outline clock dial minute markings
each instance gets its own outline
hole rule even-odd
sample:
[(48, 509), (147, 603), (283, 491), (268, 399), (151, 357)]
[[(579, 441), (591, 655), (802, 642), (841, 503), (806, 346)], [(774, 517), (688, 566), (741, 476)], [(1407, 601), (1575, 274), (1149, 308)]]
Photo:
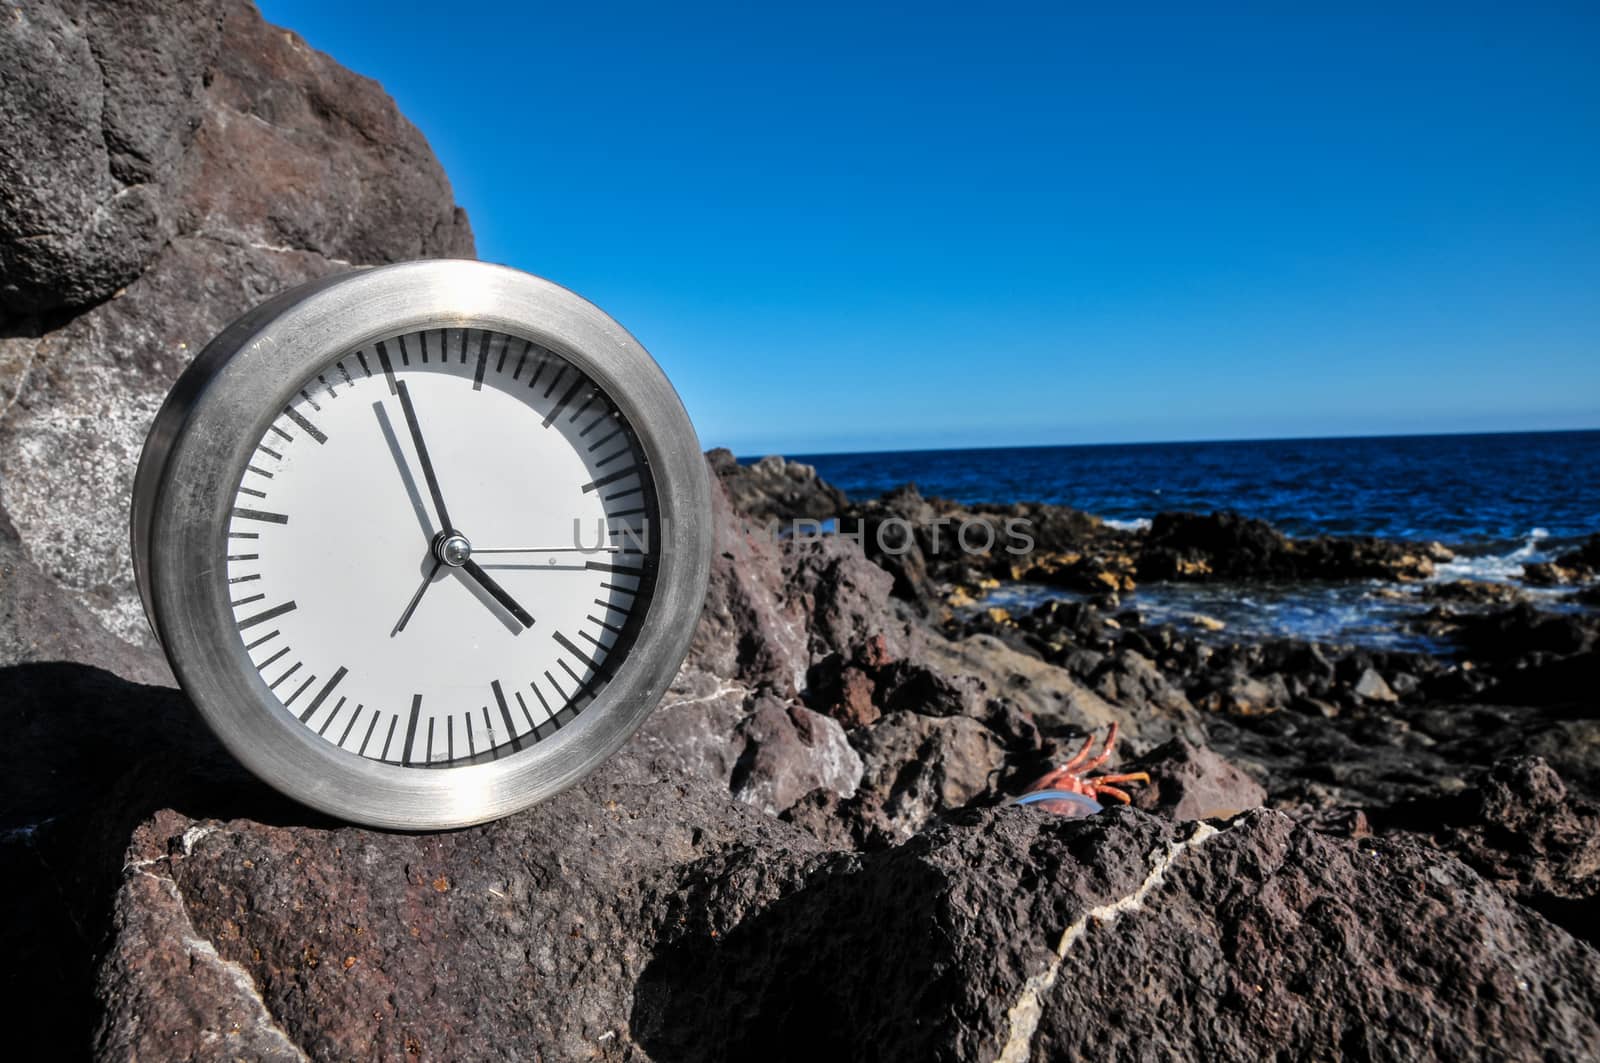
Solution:
[(591, 668), (594, 673), (603, 677), (609, 678), (610, 671), (606, 664), (593, 658), (579, 646), (560, 632), (556, 632), (553, 637), (561, 646)]
[(481, 391), (488, 360), (490, 333), (481, 331), (478, 346), (476, 367), (474, 372), (473, 389)]
[(548, 428), (554, 423), (563, 411), (578, 393), (586, 382), (580, 375), (565, 392), (543, 420), (543, 427)]
[(582, 492), (588, 493), (623, 479), (636, 471), (635, 466), (629, 466), (601, 477), (582, 486)]
[(285, 415), (320, 444), (326, 444), (328, 437), (309, 420), (291, 406), (284, 409)]
[[(615, 678), (653, 597), (656, 549), (640, 522), (655, 515), (655, 469), (607, 392), (569, 361), (525, 340), (474, 328), (444, 328), (384, 337), (308, 373), (306, 393), (279, 410), (243, 466), (228, 530), (227, 583), (235, 592), (235, 629), (281, 712), (333, 747), (398, 768), (440, 768), (507, 757), (550, 740), (586, 710)], [(372, 587), (396, 596), (402, 608), (388, 633), (379, 627), (347, 644), (330, 660), (330, 633), (366, 619), (361, 608)], [(575, 529), (600, 526), (589, 546), (564, 534), (498, 535), (498, 544), (475, 547), (455, 517), (508, 529), (571, 520)], [(307, 553), (361, 525), (368, 490), (381, 535), (377, 551)], [(473, 619), (487, 608), (507, 634), (520, 635), (535, 624), (539, 623), (552, 637), (515, 650)], [(454, 588), (428, 591), (454, 568), (477, 604)], [(525, 587), (504, 571), (554, 572)], [(375, 476), (350, 482), (347, 470), (374, 462)], [(542, 424), (527, 453), (512, 443)], [(529, 457), (547, 462), (525, 487)], [(481, 433), (487, 444), (471, 452), (460, 445)], [(324, 596), (329, 587), (341, 587), (342, 601)], [(348, 387), (356, 393), (353, 403), (338, 402)], [(379, 653), (374, 638), (395, 649)]]
[(402, 763), (409, 765), (412, 761), (413, 747), (421, 711), (422, 694), (414, 694), (404, 744)]
[(290, 601), (237, 622), (236, 626), (242, 631), (261, 623), (268, 621), (292, 611), (297, 608), (296, 602)]
[(521, 751), (522, 744), (518, 735), (518, 730), (511, 713), (501, 684), (499, 680), (494, 680), (491, 685), (500, 712), (510, 737), (510, 741), (514, 751)]
[(346, 668), (341, 666), (318, 692), (300, 718), (302, 722), (307, 722), (348, 673)]
[(232, 511), (232, 516), (241, 519), (253, 520), (268, 523), (287, 524), (289, 520), (287, 515), (266, 511), (235, 507)]

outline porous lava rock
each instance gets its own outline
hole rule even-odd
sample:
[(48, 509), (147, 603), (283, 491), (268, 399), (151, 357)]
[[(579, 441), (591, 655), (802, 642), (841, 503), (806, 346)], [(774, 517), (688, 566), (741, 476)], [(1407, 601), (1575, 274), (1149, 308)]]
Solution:
[(737, 679), (751, 687), (768, 686), (787, 696), (802, 690), (811, 658), (804, 613), (786, 594), (779, 542), (758, 528), (750, 527), (733, 508), (726, 490), (715, 476), (712, 480), (713, 557), (706, 598), (690, 653), (708, 672)]
[[(1185, 1058), (1300, 1058), (1342, 1053), (1382, 1058), (1582, 1058), (1600, 1044), (1600, 955), (1493, 889), (1461, 864), (1423, 848), (1378, 841), (1355, 844), (1327, 839), (1272, 811), (1252, 812), (1224, 827), (1170, 824), (1129, 809), (1073, 821), (1021, 808), (956, 815), (892, 850), (820, 860), (799, 889), (756, 911), (740, 903), (748, 877), (710, 887), (705, 920), (663, 940), (635, 990), (630, 1033), (652, 1059), (851, 1058), (906, 1060), (1144, 1059), (1158, 1044)], [(723, 903), (745, 911), (737, 925), (718, 917)]]
[(272, 294), (314, 277), (362, 265), (429, 257), (471, 257), (474, 241), (441, 168), (422, 137), (377, 84), (344, 69), (287, 31), (269, 25), (243, 0), (100, 3), (41, 1), (12, 8), (0, 31), (0, 313), (0, 495), (33, 561), (125, 640), (149, 642), (133, 583), (126, 525), (132, 475), (150, 422), (174, 379), (225, 323)]
[(901, 846), (870, 853), (830, 852), (802, 832), (693, 783), (663, 787), (650, 764), (624, 753), (611, 771), (544, 805), (499, 823), (441, 835), (394, 835), (351, 828), (208, 820), (161, 812), (135, 831), (117, 894), (114, 942), (99, 975), (107, 1008), (96, 1042), (103, 1058), (339, 1057), (740, 1059), (745, 1057), (927, 1059), (1142, 1058), (1149, 1044), (1170, 1044), (1209, 1058), (1315, 1057), (1329, 1049), (1398, 1058), (1479, 1056), (1488, 1045), (1511, 1058), (1583, 1059), (1600, 1041), (1600, 956), (1447, 857), (1406, 843), (1332, 840), (1265, 810), (1221, 826), (1170, 823), (1130, 809), (1074, 821), (1021, 808), (955, 814)]
[(1183, 821), (1230, 817), (1240, 812), (1265, 806), (1267, 792), (1256, 780), (1209, 748), (1195, 745), (1180, 738), (1162, 744), (1144, 755), (1118, 765), (1114, 770), (1119, 773), (1144, 771), (1151, 777), (1147, 785), (1130, 784), (1127, 788), (1135, 807)]
[(730, 451), (719, 447), (706, 454), (712, 472), (724, 485), (738, 513), (763, 525), (775, 522), (780, 525), (803, 519), (820, 522), (835, 518), (845, 510), (849, 501), (843, 492), (822, 480), (813, 466), (775, 456), (764, 457), (751, 464), (740, 464)]
[(1419, 802), (1396, 811), (1388, 818), (1452, 853), (1513, 896), (1594, 945), (1600, 946), (1600, 806), (1570, 793), (1559, 775), (1542, 757), (1524, 756), (1501, 760), (1470, 789), (1451, 797)]
[(1156, 515), (1142, 542), (1136, 566), (1141, 580), (1185, 580), (1338, 579), (1369, 578), (1415, 580), (1433, 576), (1436, 563), (1454, 556), (1440, 544), (1398, 542), (1367, 537), (1353, 538), (1332, 536), (1292, 539), (1262, 520), (1230, 512), (1209, 513), (1167, 512)]
[[(1594, 725), (1592, 620), (1523, 608), (1460, 622), (1460, 661), (1297, 644), (1208, 644), (1078, 601), (941, 628), (944, 589), (1016, 575), (1005, 549), (950, 551), (952, 519), (1000, 531), (1020, 516), (1072, 578), (1127, 575), (1135, 561), (1190, 566), (1174, 578), (1417, 575), (1443, 556), (1425, 545), (1291, 540), (1236, 519), (1162, 529), (1159, 545), (1058, 506), (964, 507), (903, 491), (853, 510), (908, 539), (908, 552), (794, 529), (773, 541), (754, 515), (805, 516), (836, 496), (804, 468), (772, 459), (747, 472), (712, 454), (717, 549), (706, 608), (685, 668), (632, 743), (576, 788), (499, 823), (428, 835), (376, 832), (327, 821), (247, 778), (201, 725), (143, 638), (125, 564), (126, 481), (155, 403), (203, 338), (261, 296), (348, 264), (471, 252), (470, 235), (434, 159), (382, 93), (236, 2), (84, 4), (46, 0), (0, 25), (0, 270), (0, 493), (16, 524), (0, 516), (1, 851), (9, 885), (1, 992), (60, 1055), (92, 1050), (102, 1059), (504, 1058), (607, 1059), (1446, 1058), (1588, 1059), (1600, 1054), (1600, 960), (1586, 915), (1595, 901)], [(1005, 799), (1115, 721), (1127, 748), (1105, 768), (1151, 772), (1135, 807), (1070, 821)], [(1226, 821), (1180, 822), (1262, 802), (1296, 811), (1253, 810)], [(1250, 693), (1263, 712), (1217, 700), (1229, 692)]]

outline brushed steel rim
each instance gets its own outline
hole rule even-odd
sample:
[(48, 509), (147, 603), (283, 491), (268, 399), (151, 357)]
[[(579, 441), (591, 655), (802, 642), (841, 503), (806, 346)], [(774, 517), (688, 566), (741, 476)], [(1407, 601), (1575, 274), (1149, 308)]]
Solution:
[[(712, 548), (709, 483), (697, 437), (679, 398), (654, 360), (628, 332), (591, 303), (555, 284), (515, 270), (473, 261), (444, 260), (401, 264), (325, 278), (281, 294), (246, 314), (217, 336), (182, 375), (151, 428), (135, 482), (131, 527), (136, 575), (153, 629), (186, 692), (224, 745), (255, 774), (288, 796), (326, 813), (372, 826), (403, 829), (440, 829), (487, 821), (526, 807), (575, 784), (624, 743), (654, 708), (687, 653), (703, 602)], [(337, 748), (290, 719), (250, 662), (235, 628), (224, 570), (196, 559), (221, 558), (235, 489), (254, 444), (310, 375), (341, 355), (386, 334), (442, 327), (491, 329), (539, 343), (572, 362), (607, 393), (632, 426), (651, 470), (659, 513), (659, 565), (653, 597), (637, 639), (595, 701), (557, 735), (490, 762), (450, 768), (408, 768), (377, 762)]]

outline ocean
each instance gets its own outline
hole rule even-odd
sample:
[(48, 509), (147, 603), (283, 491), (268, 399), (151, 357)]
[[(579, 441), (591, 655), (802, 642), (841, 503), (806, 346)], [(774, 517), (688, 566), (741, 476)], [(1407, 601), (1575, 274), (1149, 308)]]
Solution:
[[(1138, 527), (1162, 510), (1232, 510), (1268, 521), (1290, 535), (1338, 534), (1441, 541), (1458, 552), (1458, 561), (1441, 566), (1438, 578), (1518, 581), (1524, 563), (1550, 558), (1600, 528), (1600, 431), (1349, 438), (910, 451), (850, 454), (793, 455), (854, 498), (871, 497), (910, 481), (925, 494), (965, 502), (1042, 501), (1079, 508), (1124, 527)], [(1129, 602), (1155, 619), (1180, 623), (1199, 613), (1227, 621), (1224, 635), (1291, 636), (1388, 648), (1440, 649), (1406, 624), (1426, 607), (1411, 594), (1397, 599), (1379, 586), (1186, 586), (1142, 587)], [(989, 602), (1019, 608), (1049, 597), (1072, 597), (1042, 588), (1011, 587)], [(1551, 607), (1562, 608), (1560, 592), (1529, 589)]]

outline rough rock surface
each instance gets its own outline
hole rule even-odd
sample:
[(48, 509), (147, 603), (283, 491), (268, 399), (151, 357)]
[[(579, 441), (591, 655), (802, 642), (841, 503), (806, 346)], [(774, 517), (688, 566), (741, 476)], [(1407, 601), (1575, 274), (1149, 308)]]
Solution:
[[(1440, 595), (1437, 631), (1460, 650), (1450, 658), (1288, 642), (1202, 642), (1114, 605), (1147, 559), (1183, 577), (1406, 579), (1443, 555), (1427, 546), (1286, 538), (1242, 518), (1186, 518), (1141, 535), (1059, 506), (956, 506), (906, 490), (850, 508), (865, 524), (902, 535), (910, 550), (800, 533), (778, 542), (746, 524), (808, 516), (842, 497), (804, 468), (775, 459), (741, 470), (714, 453), (717, 550), (706, 608), (686, 667), (634, 741), (582, 786), (491, 826), (421, 836), (350, 829), (293, 806), (242, 774), (204, 730), (152, 651), (117, 639), (143, 625), (104, 538), (124, 525), (126, 476), (159, 393), (193, 351), (183, 348), (268, 291), (350, 262), (469, 252), (471, 239), (425, 146), (379, 91), (233, 3), (31, 5), (0, 28), (0, 319), (0, 488), (21, 536), (0, 509), (1, 854), (10, 891), (0, 930), (0, 993), (64, 1054), (91, 1050), (104, 1059), (699, 1059), (1596, 1058), (1600, 1053), (1600, 953), (1595, 952), (1600, 716), (1595, 710), (1597, 620), (1498, 592)], [(1003, 802), (1114, 722), (1125, 740), (1107, 769), (1150, 772), (1135, 806), (1074, 821)], [(1020, 613), (947, 614), (945, 591), (1030, 574), (1089, 597)], [(1002, 545), (1012, 519), (1032, 520), (1039, 557), (1020, 561)], [(952, 551), (963, 522), (994, 548)]]
[(1183, 821), (1232, 817), (1239, 812), (1265, 806), (1267, 791), (1256, 781), (1210, 749), (1175, 738), (1140, 757), (1119, 765), (1119, 772), (1144, 771), (1150, 775), (1150, 785), (1129, 788), (1135, 807)]
[(122, 4), (31, 3), (12, 10), (0, 32), (0, 258), (0, 496), (33, 559), (124, 639), (149, 640), (133, 586), (126, 528), (130, 485), (146, 430), (173, 380), (196, 352), (228, 321), (270, 294), (333, 270), (424, 257), (471, 257), (474, 245), (464, 214), (454, 206), (448, 182), (422, 137), (376, 83), (348, 72), (286, 31), (269, 26), (247, 2), (193, 0), (174, 6), (146, 1)]
[(1356, 578), (1421, 579), (1433, 574), (1435, 561), (1449, 559), (1450, 553), (1438, 544), (1408, 544), (1368, 538), (1319, 537), (1308, 539), (1290, 539), (1263, 521), (1227, 512), (1202, 515), (1191, 513), (1158, 513), (1143, 542), (1137, 566), (1141, 579), (1283, 578)]
[[(1132, 811), (1065, 821), (1018, 810), (961, 816), (894, 850), (824, 863), (803, 888), (718, 934), (684, 934), (651, 963), (636, 992), (632, 1034), (658, 1059), (752, 1057), (929, 1059), (1148, 1058), (1152, 1045), (1195, 1058), (1305, 1057), (1336, 1051), (1394, 1058), (1471, 1056), (1490, 1044), (1519, 1058), (1580, 1057), (1595, 1044), (1594, 953), (1504, 899), (1461, 866), (1403, 845), (1331, 843), (1273, 813), (1257, 813), (1221, 831), (1205, 825), (1168, 827)], [(1400, 1002), (1411, 1021), (1387, 1021)], [(688, 1030), (675, 1020), (684, 1013), (697, 1017)]]
[(763, 525), (771, 522), (786, 523), (801, 519), (823, 521), (837, 517), (845, 510), (848, 500), (843, 492), (821, 480), (813, 466), (786, 460), (779, 456), (768, 456), (748, 465), (740, 465), (730, 451), (720, 448), (709, 452), (707, 456), (713, 474), (719, 478), (730, 497), (736, 511)]
[(1570, 794), (1558, 774), (1540, 757), (1518, 757), (1499, 762), (1472, 789), (1445, 799), (1422, 802), (1395, 812), (1393, 819), (1450, 852), (1514, 896), (1596, 946), (1600, 946), (1600, 806)]
[(13, 7), (0, 40), (0, 295), (0, 318), (98, 303), (134, 278), (178, 228), (179, 191), (176, 167), (189, 148), (197, 128), (205, 73), (219, 49), (221, 16), (218, 6), (200, 0), (175, 4), (33, 4)]
[(67, 595), (52, 580), (40, 573), (26, 552), (5, 510), (0, 506), (0, 667), (38, 662), (69, 661), (111, 671), (141, 683), (171, 683), (170, 672), (159, 656), (128, 644), (110, 634), (88, 610)]
[(1405, 844), (1333, 842), (1266, 811), (1225, 826), (1169, 825), (1132, 810), (1074, 821), (1017, 810), (962, 814), (897, 848), (866, 854), (826, 853), (806, 835), (694, 785), (661, 786), (657, 770), (624, 754), (608, 774), (542, 807), (492, 826), (435, 836), (388, 835), (354, 829), (208, 821), (163, 812), (137, 831), (117, 901), (117, 939), (100, 976), (110, 1007), (97, 1036), (102, 1056), (321, 1058), (337, 1057), (742, 1059), (752, 1056), (907, 1059), (1145, 1058), (1153, 1043), (1211, 1058), (1318, 1055), (1331, 1050), (1390, 1058), (1474, 1056), (1490, 1045), (1514, 1058), (1580, 1058), (1600, 1047), (1600, 955), (1519, 906), (1456, 862)]
[[(486, 827), (432, 835), (387, 834), (348, 828), (193, 820), (170, 811), (158, 814), (135, 831), (116, 901), (113, 946), (100, 972), (99, 993), (110, 1004), (97, 1034), (97, 1052), (104, 1058), (438, 1058), (579, 1058), (617, 1054), (632, 1040), (627, 1023), (633, 989), (663, 932), (680, 932), (679, 918), (705, 918), (687, 891), (701, 875), (738, 877), (745, 866), (744, 904), (769, 900), (817, 847), (806, 835), (738, 804), (705, 784), (663, 784), (660, 768), (623, 755), (605, 774), (531, 812)], [(750, 865), (758, 853), (772, 870)], [(732, 907), (714, 914), (737, 919)]]
[(803, 611), (784, 595), (780, 545), (757, 529), (747, 527), (732, 507), (727, 494), (713, 482), (714, 556), (706, 600), (690, 653), (714, 673), (736, 678), (750, 686), (770, 686), (783, 695), (795, 695), (804, 685), (810, 658)]

